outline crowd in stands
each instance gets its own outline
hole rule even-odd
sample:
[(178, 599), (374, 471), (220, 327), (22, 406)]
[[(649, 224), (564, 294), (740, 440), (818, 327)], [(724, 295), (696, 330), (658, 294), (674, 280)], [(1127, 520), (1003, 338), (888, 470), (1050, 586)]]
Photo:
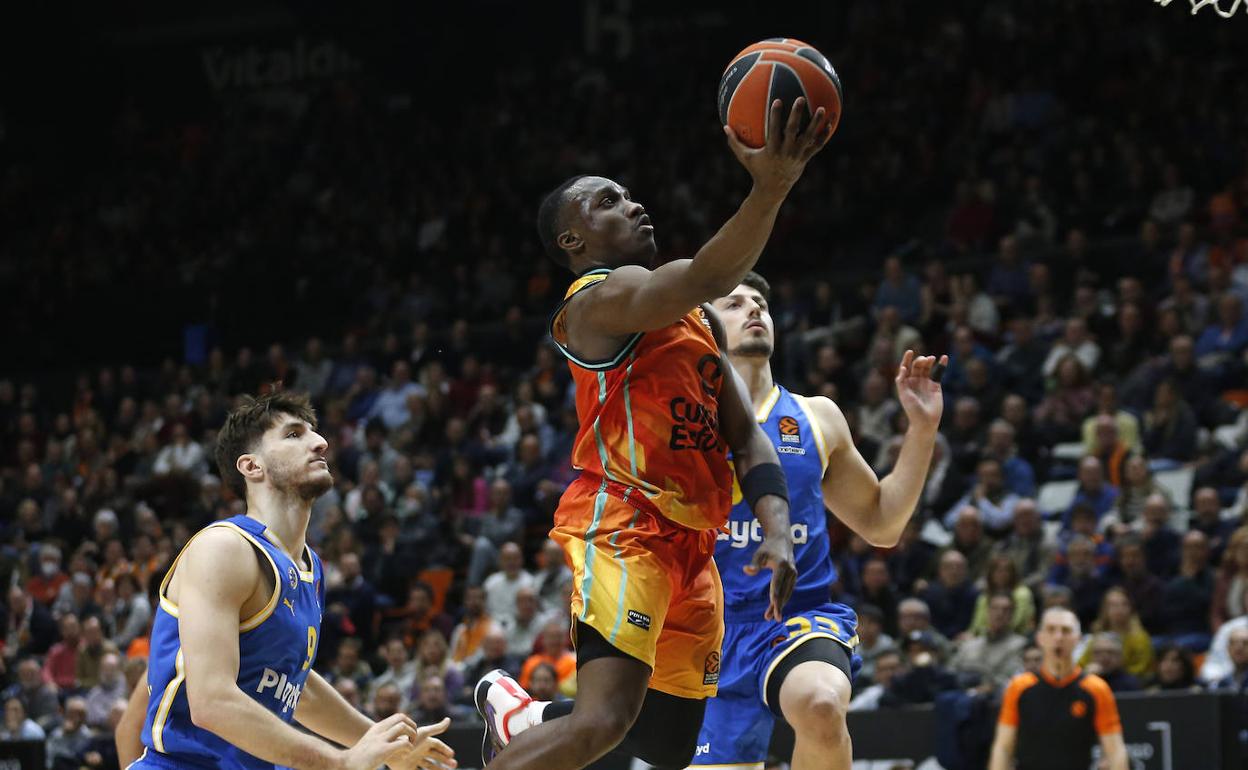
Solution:
[[(625, 73), (567, 58), (550, 75), (562, 88), (530, 89), (533, 72), (499, 74), (495, 95), (449, 117), (405, 113), (358, 82), (303, 93), (305, 107), (226, 110), (211, 124), (150, 136), (142, 115), (123, 111), (115, 148), (70, 204), (19, 220), (49, 195), (34, 168), (0, 175), (0, 230), (15, 269), (38, 289), (2, 309), (9, 329), (33, 335), (52, 315), (144, 294), (199, 298), (172, 328), (204, 318), (192, 312), (217, 303), (212, 327), (223, 343), (156, 362), (117, 358), (66, 378), (0, 377), (0, 739), (46, 739), (51, 767), (106, 767), (115, 762), (110, 733), (146, 659), (147, 637), (162, 577), (188, 537), (207, 522), (246, 511), (212, 466), (214, 437), (232, 403), (274, 385), (310, 392), (328, 443), (336, 487), (314, 505), (308, 540), (326, 562), (327, 605), (315, 666), (359, 709), (379, 718), (403, 709), (420, 721), (472, 720), (471, 684), (495, 666), (514, 672), (537, 698), (575, 696), (575, 657), (568, 642), (570, 573), (547, 533), (558, 496), (573, 476), (568, 454), (577, 429), (567, 364), (546, 340), (542, 315), (554, 307), (568, 278), (540, 257), (532, 223), (538, 190), (575, 171), (609, 168), (646, 202), (665, 253), (689, 256), (745, 192), (725, 148), (705, 149), (710, 131), (649, 89), (681, 50), (656, 44)], [(891, 392), (895, 367), (906, 349), (950, 354), (941, 431), (920, 506), (896, 548), (875, 548), (831, 520), (838, 582), (831, 597), (857, 607), (863, 667), (853, 709), (931, 702), (941, 691), (974, 688), (990, 698), (1012, 674), (1040, 664), (1029, 638), (1044, 607), (1069, 606), (1088, 635), (1077, 652), (1115, 691), (1248, 688), (1248, 145), (1244, 88), (1222, 92), (1185, 76), (1181, 49), (1162, 62), (1154, 36), (1111, 35), (1116, 57), (1101, 72), (1080, 66), (1104, 40), (1097, 24), (1080, 25), (1048, 74), (1021, 65), (1051, 49), (1063, 26), (1049, 10), (949, 4), (900, 18), (893, 3), (846, 4), (850, 35), (831, 59), (851, 72), (852, 112), (787, 205), (759, 269), (772, 281), (777, 380), (796, 391), (836, 399), (851, 425), (858, 451), (885, 475), (897, 457), (906, 419)], [(706, 90), (700, 78), (664, 82), (687, 105)], [(614, 131), (609, 115), (645, 114), (635, 133)], [(889, 56), (870, 47), (887, 30)]]

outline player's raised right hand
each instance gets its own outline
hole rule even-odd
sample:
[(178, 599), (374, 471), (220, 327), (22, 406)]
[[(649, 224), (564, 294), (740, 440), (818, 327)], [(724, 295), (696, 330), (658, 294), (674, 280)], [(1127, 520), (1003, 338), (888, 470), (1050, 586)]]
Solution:
[(405, 714), (400, 712), (375, 723), (353, 746), (342, 753), (339, 765), (344, 770), (372, 770), (399, 758), (406, 752), (411, 751), (413, 743), (419, 740), (418, 728), (415, 722)]
[(823, 107), (817, 109), (804, 131), (800, 130), (801, 116), (807, 112), (807, 103), (804, 97), (797, 97), (786, 121), (782, 121), (782, 100), (773, 100), (768, 117), (767, 141), (764, 147), (756, 149), (748, 147), (739, 140), (732, 128), (725, 126), (724, 130), (731, 150), (753, 178), (756, 189), (764, 194), (783, 198), (800, 177), (808, 161), (825, 145), (831, 134), (828, 128), (828, 117)]

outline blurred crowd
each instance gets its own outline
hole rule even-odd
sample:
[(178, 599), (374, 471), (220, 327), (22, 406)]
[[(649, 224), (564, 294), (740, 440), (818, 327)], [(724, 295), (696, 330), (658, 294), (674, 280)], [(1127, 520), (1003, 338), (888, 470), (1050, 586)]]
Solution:
[[(567, 642), (569, 570), (546, 534), (560, 493), (574, 476), (568, 457), (577, 426), (566, 362), (546, 340), (544, 321), (570, 278), (540, 256), (532, 224), (538, 193), (572, 172), (603, 169), (625, 181), (653, 216), (663, 253), (689, 257), (745, 193), (745, 178), (687, 107), (706, 100), (704, 77), (670, 77), (680, 56), (727, 60), (705, 40), (663, 45), (683, 32), (679, 23), (638, 33), (647, 45), (626, 68), (565, 56), (541, 72), (522, 66), (495, 74), (491, 93), (452, 115), (418, 114), (401, 99), (350, 80), (223, 109), (212, 120), (161, 131), (135, 108), (120, 112), (110, 154), (57, 206), (37, 168), (17, 164), (0, 177), (5, 285), (23, 285), (0, 310), (28, 352), (78, 350), (95, 364), (72, 376), (0, 378), (0, 570), (7, 596), (0, 626), (1, 739), (46, 739), (51, 767), (110, 766), (110, 730), (143, 666), (154, 603), (168, 564), (199, 526), (246, 510), (211, 467), (215, 433), (237, 397), (280, 385), (312, 394), (338, 485), (315, 505), (308, 538), (326, 562), (327, 608), (315, 665), (349, 701), (378, 719), (403, 709), (420, 721), (473, 719), (470, 686), (489, 668), (509, 669), (540, 699), (575, 695), (575, 657)], [(845, 45), (826, 52), (843, 72), (850, 105), (840, 131), (794, 192), (759, 268), (773, 283), (777, 380), (799, 393), (828, 395), (842, 406), (860, 452), (881, 476), (891, 469), (906, 427), (890, 383), (904, 350), (949, 354), (945, 417), (919, 510), (896, 549), (876, 549), (832, 521), (837, 598), (859, 609), (864, 666), (853, 708), (929, 702), (948, 689), (991, 693), (1039, 656), (1028, 639), (1044, 606), (1071, 606), (1085, 626), (1079, 657), (1116, 689), (1248, 688), (1248, 313), (1248, 86), (1217, 89), (1230, 38), (1211, 34), (1198, 58), (1143, 8), (1119, 20), (1110, 4), (1064, 4), (1065, 12), (952, 3), (925, 8), (855, 1), (844, 5)], [(162, 361), (134, 358), (134, 335), (153, 328), (185, 347)], [(626, 132), (613, 116), (646, 115)]]

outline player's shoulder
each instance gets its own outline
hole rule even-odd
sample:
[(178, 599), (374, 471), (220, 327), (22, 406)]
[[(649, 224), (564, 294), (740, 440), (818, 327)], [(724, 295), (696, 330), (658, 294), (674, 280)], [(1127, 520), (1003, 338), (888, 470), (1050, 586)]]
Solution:
[(810, 414), (818, 423), (819, 429), (829, 441), (830, 448), (834, 448), (840, 444), (840, 440), (848, 433), (848, 424), (843, 412), (837, 403), (832, 399), (822, 395), (806, 396), (790, 392), (791, 396), (797, 401), (805, 404)]
[(579, 275), (570, 285), (563, 300), (556, 308), (551, 318), (551, 330), (558, 340), (561, 333), (565, 334), (569, 323), (578, 322), (583, 317), (591, 317), (596, 308), (602, 304), (618, 301), (639, 289), (651, 274), (650, 270), (639, 265), (625, 265), (615, 268), (598, 268)]
[(196, 534), (188, 543), (178, 560), (179, 567), (190, 573), (225, 573), (245, 579), (258, 570), (258, 564), (253, 555), (255, 547), (241, 529), (228, 524), (220, 524), (207, 527)]
[[(603, 268), (592, 270), (581, 275), (570, 285), (567, 300), (576, 300), (582, 303), (620, 291), (627, 291), (638, 286), (650, 276), (652, 271), (640, 265), (625, 265), (615, 268)], [(591, 292), (586, 290), (591, 288), (596, 290)]]
[(834, 416), (839, 415), (843, 418), (843, 412), (834, 400), (826, 396), (818, 395), (808, 396), (790, 392), (793, 398), (806, 403), (817, 416)]
[(187, 556), (199, 553), (219, 553), (223, 555), (233, 553), (245, 553), (250, 551), (252, 547), (240, 528), (228, 523), (219, 523), (207, 527), (197, 533), (187, 544)]

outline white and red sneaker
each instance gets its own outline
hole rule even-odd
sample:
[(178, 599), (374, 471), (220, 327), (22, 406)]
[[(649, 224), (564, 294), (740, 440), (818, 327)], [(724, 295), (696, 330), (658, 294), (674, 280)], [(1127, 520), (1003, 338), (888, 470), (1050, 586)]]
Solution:
[(534, 700), (505, 670), (495, 669), (483, 676), (475, 686), (474, 697), (477, 710), (485, 722), (485, 731), (482, 744), (482, 763), (486, 766), (502, 748), (509, 743), (513, 736), (509, 723), (512, 717), (525, 710)]

